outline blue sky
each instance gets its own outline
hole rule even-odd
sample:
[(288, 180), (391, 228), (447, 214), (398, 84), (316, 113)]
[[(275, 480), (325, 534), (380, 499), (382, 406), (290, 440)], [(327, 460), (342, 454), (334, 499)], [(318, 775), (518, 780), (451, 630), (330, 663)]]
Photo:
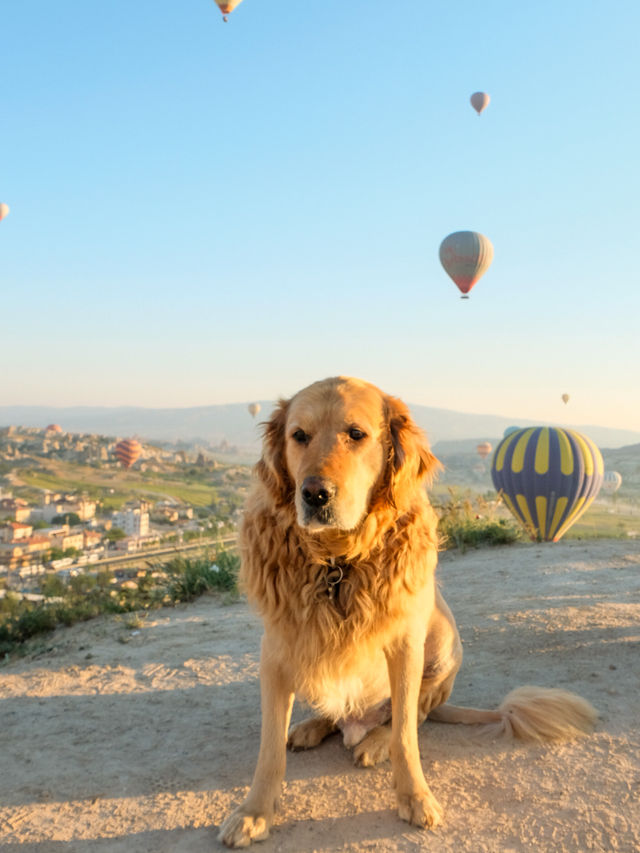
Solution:
[[(3, 58), (0, 116), (0, 198), (12, 211), (0, 225), (2, 311), (0, 401), (4, 404), (187, 406), (272, 398), (337, 372), (361, 376), (416, 404), (566, 423), (592, 423), (640, 430), (638, 240), (640, 186), (638, 109), (640, 5), (629, 0), (608, 4), (570, 0), (534, 3), (337, 0), (244, 1), (225, 26), (212, 0), (14, 0), (0, 6), (0, 53)], [(449, 232), (478, 229), (494, 242), (495, 262), (465, 302), (439, 265), (438, 244)], [(467, 101), (476, 89), (490, 92), (492, 103), (479, 119)]]

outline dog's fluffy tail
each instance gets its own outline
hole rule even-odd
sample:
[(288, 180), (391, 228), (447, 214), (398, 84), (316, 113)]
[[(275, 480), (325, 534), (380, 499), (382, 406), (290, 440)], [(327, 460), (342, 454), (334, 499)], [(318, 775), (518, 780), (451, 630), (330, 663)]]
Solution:
[(495, 711), (464, 708), (446, 704), (433, 709), (429, 714), (428, 719), (448, 723), (485, 724), (482, 732), (495, 737), (502, 735), (526, 741), (542, 742), (566, 740), (592, 732), (599, 714), (590, 703), (576, 694), (561, 689), (524, 686), (515, 689), (508, 694), (500, 706)]

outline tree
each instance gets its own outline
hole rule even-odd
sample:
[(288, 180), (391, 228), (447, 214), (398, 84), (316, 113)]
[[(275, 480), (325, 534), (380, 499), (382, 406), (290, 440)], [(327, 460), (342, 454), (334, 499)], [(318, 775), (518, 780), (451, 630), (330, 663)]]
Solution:
[(62, 579), (57, 574), (48, 574), (42, 581), (40, 585), (41, 593), (47, 597), (63, 597), (66, 592), (66, 587)]
[(60, 514), (55, 516), (52, 520), (52, 524), (66, 524), (70, 526), (76, 526), (81, 524), (82, 522), (79, 516), (75, 513), (69, 512), (71, 513)]
[(119, 541), (126, 538), (126, 534), (121, 528), (117, 527), (112, 527), (105, 535), (106, 540), (110, 542), (114, 542)]

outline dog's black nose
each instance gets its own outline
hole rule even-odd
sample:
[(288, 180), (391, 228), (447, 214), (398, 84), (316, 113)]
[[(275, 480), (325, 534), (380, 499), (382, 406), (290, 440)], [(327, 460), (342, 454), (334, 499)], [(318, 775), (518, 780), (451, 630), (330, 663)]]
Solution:
[(326, 506), (334, 495), (335, 491), (335, 487), (329, 482), (319, 477), (311, 476), (304, 479), (302, 485), (301, 494), (306, 505), (314, 509)]

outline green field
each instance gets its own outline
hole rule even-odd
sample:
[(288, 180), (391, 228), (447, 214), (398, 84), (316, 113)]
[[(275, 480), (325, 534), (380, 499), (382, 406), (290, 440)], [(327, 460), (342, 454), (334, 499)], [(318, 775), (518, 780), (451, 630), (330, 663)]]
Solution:
[(612, 510), (612, 507), (602, 504), (594, 503), (587, 511), (570, 529), (563, 538), (568, 539), (593, 538), (640, 538), (640, 510), (633, 512)]
[(224, 471), (214, 472), (196, 479), (176, 473), (168, 474), (154, 474), (149, 472), (105, 470), (57, 461), (47, 463), (46, 467), (35, 469), (20, 469), (19, 478), (32, 493), (32, 497), (36, 496), (35, 490), (46, 489), (63, 492), (87, 492), (92, 499), (98, 499), (106, 510), (119, 509), (125, 502), (137, 498), (155, 501), (170, 498), (199, 507), (208, 507), (218, 498), (230, 498), (244, 484), (230, 485), (223, 481)]

